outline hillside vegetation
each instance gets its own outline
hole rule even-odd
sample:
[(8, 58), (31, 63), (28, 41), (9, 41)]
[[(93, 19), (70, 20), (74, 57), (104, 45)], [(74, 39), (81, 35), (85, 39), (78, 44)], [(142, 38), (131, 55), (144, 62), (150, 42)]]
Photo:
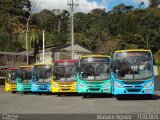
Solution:
[[(123, 3), (116, 6), (110, 11), (106, 11), (105, 9), (94, 9), (88, 13), (83, 13), (79, 12), (74, 14), (74, 23), (75, 37), (75, 41), (85, 46), (89, 49), (97, 53), (110, 54), (113, 50), (120, 49), (150, 48), (156, 54), (160, 48), (160, 8), (158, 8), (159, 3), (160, 0), (150, 0), (150, 7), (143, 9), (143, 1), (138, 8), (135, 9), (132, 5), (127, 6)], [(27, 20), (30, 16), (29, 25), (28, 40), (29, 46), (29, 50), (34, 50), (36, 51), (42, 47), (42, 31), (45, 30), (46, 46), (50, 46), (55, 45), (61, 43), (65, 43), (70, 42), (70, 23), (69, 12), (65, 10), (60, 10), (54, 9), (51, 11), (45, 9), (38, 13), (30, 14), (32, 11), (32, 3), (28, 0), (1, 0), (0, 3), (0, 51), (24, 51), (25, 49), (26, 26)]]

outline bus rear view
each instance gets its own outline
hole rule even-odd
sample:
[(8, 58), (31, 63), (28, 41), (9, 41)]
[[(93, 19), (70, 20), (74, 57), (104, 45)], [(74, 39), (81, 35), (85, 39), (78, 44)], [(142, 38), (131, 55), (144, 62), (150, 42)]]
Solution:
[(110, 63), (110, 57), (105, 55), (88, 55), (86, 56), (81, 56), (79, 64), (79, 69), (77, 77), (77, 88), (79, 93), (83, 93), (83, 96), (86, 97), (89, 95), (87, 94), (100, 93), (111, 94), (112, 92), (111, 76)]
[(114, 95), (117, 95), (117, 98), (121, 98), (121, 95), (132, 94), (138, 94), (145, 95), (149, 98), (151, 99), (153, 94), (154, 94), (154, 83), (153, 64), (153, 59), (152, 54), (150, 50), (118, 50), (120, 51), (115, 51), (113, 61), (114, 79), (114, 84), (113, 91)]

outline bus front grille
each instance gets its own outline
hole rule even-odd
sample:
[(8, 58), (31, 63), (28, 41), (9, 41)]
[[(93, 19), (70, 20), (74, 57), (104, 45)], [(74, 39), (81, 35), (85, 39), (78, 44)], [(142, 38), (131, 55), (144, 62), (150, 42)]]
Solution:
[(69, 91), (71, 89), (67, 88), (69, 89), (60, 89), (64, 91)]
[(90, 91), (99, 91), (101, 89), (99, 88), (89, 88)]
[(47, 90), (47, 88), (39, 88), (39, 90)]
[(142, 90), (140, 89), (127, 89), (128, 92), (140, 92)]
[(24, 88), (24, 90), (32, 90), (29, 88)]

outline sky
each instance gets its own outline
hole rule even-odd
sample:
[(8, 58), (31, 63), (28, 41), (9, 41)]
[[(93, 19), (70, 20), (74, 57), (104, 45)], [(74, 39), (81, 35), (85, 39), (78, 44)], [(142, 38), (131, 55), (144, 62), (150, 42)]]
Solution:
[[(107, 12), (108, 11), (109, 11), (113, 9), (113, 7), (121, 3), (124, 3), (126, 5), (133, 5), (135, 8), (139, 8), (138, 7), (141, 2), (144, 2), (145, 3), (143, 7), (145, 8), (148, 7), (148, 0), (73, 0), (76, 1), (74, 2), (79, 4), (75, 9), (76, 12), (82, 12), (87, 13), (91, 11), (92, 9), (99, 8), (105, 8)], [(69, 10), (69, 6), (67, 5), (68, 1), (72, 1), (70, 0), (30, 0), (35, 4), (36, 8), (35, 6), (33, 10), (34, 11), (38, 12), (44, 9), (52, 10), (55, 9), (62, 9)]]

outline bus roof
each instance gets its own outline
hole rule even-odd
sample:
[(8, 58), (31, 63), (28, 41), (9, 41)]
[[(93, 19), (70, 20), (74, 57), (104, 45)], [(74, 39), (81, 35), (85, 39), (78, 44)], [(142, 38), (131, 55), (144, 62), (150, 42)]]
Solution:
[(48, 65), (52, 65), (54, 64), (50, 64), (41, 63), (33, 65), (36, 66), (41, 66)]
[(75, 59), (71, 59), (69, 60), (55, 60), (54, 63), (59, 62), (57, 63), (62, 63), (66, 62), (71, 63), (77, 62), (79, 61)]
[(0, 68), (0, 70), (7, 70), (9, 68), (5, 67), (7, 68)]
[(32, 68), (34, 66), (21, 66), (18, 68)]
[(137, 52), (135, 51), (140, 52), (151, 52), (151, 50), (143, 49), (132, 49), (128, 50), (118, 50), (114, 52)]
[(19, 68), (9, 68), (6, 70), (17, 70)]
[(110, 56), (106, 55), (102, 55), (98, 54), (100, 55), (93, 54), (91, 55), (83, 55), (79, 58), (83, 58), (94, 57), (109, 57), (110, 59)]

